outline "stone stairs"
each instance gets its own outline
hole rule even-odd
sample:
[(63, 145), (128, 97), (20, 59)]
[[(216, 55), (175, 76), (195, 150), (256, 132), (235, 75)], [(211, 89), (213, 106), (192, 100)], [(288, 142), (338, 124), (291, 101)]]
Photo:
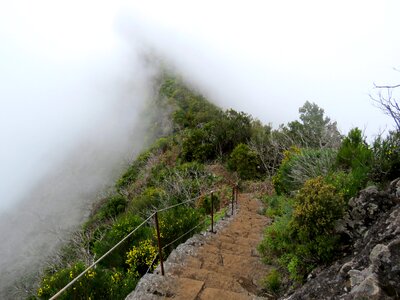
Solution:
[(261, 206), (257, 200), (252, 198), (251, 194), (239, 194), (239, 201), (240, 209), (236, 211), (235, 215), (224, 220), (216, 225), (216, 233), (208, 233), (198, 234), (189, 239), (171, 253), (164, 265), (165, 276), (161, 276), (159, 268), (152, 274), (147, 274), (142, 278), (133, 292), (127, 296), (126, 300), (141, 299), (175, 299), (190, 300), (227, 299), (231, 300), (260, 299), (268, 299), (272, 297), (263, 296), (259, 284), (261, 278), (265, 276), (268, 271), (269, 267), (262, 263), (256, 249), (257, 245), (261, 240), (263, 231), (269, 221), (266, 217), (258, 213)]

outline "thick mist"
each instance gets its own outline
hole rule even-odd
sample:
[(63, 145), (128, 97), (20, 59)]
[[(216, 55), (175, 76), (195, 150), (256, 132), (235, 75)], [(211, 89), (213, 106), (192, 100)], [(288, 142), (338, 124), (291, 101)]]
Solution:
[(298, 115), (298, 108), (308, 101), (314, 102), (324, 108), (328, 116), (337, 121), (340, 129), (345, 133), (354, 126), (364, 129), (367, 135), (373, 135), (386, 128), (393, 128), (389, 119), (373, 106), (369, 94), (374, 93), (373, 83), (398, 82), (399, 77), (392, 67), (399, 67), (400, 39), (396, 37), (400, 22), (395, 14), (400, 8), (399, 2), (392, 0), (379, 1), (375, 0), (338, 1), (330, 2), (313, 0), (295, 1), (290, 0), (276, 1), (255, 0), (251, 1), (204, 1), (198, 2), (173, 0), (166, 2), (150, 0), (143, 3), (133, 2), (125, 11), (125, 26), (128, 37), (140, 35), (147, 45), (176, 68), (186, 81), (192, 84), (223, 107), (246, 111), (265, 122), (272, 122), (275, 126), (296, 119)]
[(72, 1), (55, 3), (48, 1), (40, 1), (34, 4), (27, 1), (17, 1), (0, 9), (0, 174), (0, 299), (13, 299), (21, 297), (25, 282), (28, 288), (32, 276), (45, 266), (46, 260), (84, 219), (90, 212), (92, 204), (106, 194), (122, 171), (144, 146), (153, 138), (147, 130), (156, 117), (158, 109), (149, 107), (154, 97), (155, 81), (158, 71), (157, 62), (150, 59), (136, 40), (124, 41), (114, 24), (117, 12), (116, 7), (93, 2), (89, 5)]
[[(16, 193), (8, 193), (2, 189), (2, 199), (5, 203), (0, 214), (0, 238), (2, 242), (0, 249), (0, 284), (0, 290), (15, 280), (29, 276), (30, 272), (39, 270), (48, 255), (59, 246), (59, 243), (68, 239), (68, 235), (80, 224), (89, 213), (92, 203), (104, 196), (125, 167), (152, 138), (145, 130), (154, 116), (144, 114), (145, 102), (152, 98), (152, 81), (154, 73), (151, 67), (142, 65), (132, 57), (130, 67), (132, 78), (124, 80), (118, 84), (112, 84), (111, 90), (94, 94), (90, 104), (77, 104), (70, 106), (62, 101), (62, 95), (58, 100), (60, 106), (65, 105), (70, 111), (61, 109), (47, 112), (57, 114), (52, 122), (44, 120), (45, 126), (57, 127), (31, 130), (32, 143), (26, 146), (22, 143), (29, 143), (21, 139), (21, 144), (13, 144), (18, 148), (14, 154), (22, 161), (10, 161), (10, 167), (6, 169), (12, 177), (5, 187)], [(91, 88), (102, 90), (102, 86), (95, 86)], [(135, 79), (135, 73), (140, 75), (140, 79)], [(60, 88), (59, 93), (68, 92)], [(29, 282), (29, 277), (21, 281)], [(82, 84), (91, 84), (84, 80)], [(43, 105), (41, 109), (50, 109)], [(13, 292), (7, 289), (7, 295)], [(86, 111), (84, 105), (90, 106)], [(63, 119), (59, 124), (57, 119)]]

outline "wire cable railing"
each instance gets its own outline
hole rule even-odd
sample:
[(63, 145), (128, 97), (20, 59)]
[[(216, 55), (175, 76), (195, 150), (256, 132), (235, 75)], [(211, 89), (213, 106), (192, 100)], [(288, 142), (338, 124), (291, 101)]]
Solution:
[[(164, 250), (175, 243), (181, 239), (185, 236), (194, 231), (194, 230), (202, 225), (204, 225), (207, 220), (206, 217), (205, 219), (195, 226), (177, 238), (162, 247), (162, 250)], [(148, 268), (145, 274), (149, 273), (156, 260), (159, 255), (159, 253), (156, 253), (151, 263), (150, 263)]]
[[(151, 218), (155, 217), (155, 225), (157, 233), (157, 239), (159, 251), (154, 257), (145, 274), (149, 272), (159, 256), (160, 262), (162, 275), (165, 276), (164, 272), (162, 252), (167, 248), (175, 243), (185, 236), (192, 232), (197, 228), (204, 224), (207, 220), (207, 218), (200, 222), (195, 226), (190, 229), (177, 238), (170, 242), (166, 245), (161, 245), (160, 231), (158, 224), (158, 213), (166, 211), (179, 206), (193, 202), (199, 199), (204, 196), (211, 195), (211, 211), (210, 215), (211, 219), (211, 232), (214, 232), (213, 228), (214, 222), (214, 193), (221, 191), (221, 189), (213, 190), (207, 193), (201, 195), (176, 204), (171, 205), (167, 207), (159, 209), (150, 214), (145, 220), (134, 229), (111, 248), (98, 259), (89, 266), (60, 290), (49, 299), (51, 300), (56, 299), (64, 292), (75, 283), (91, 269), (97, 265), (101, 261), (136, 232), (139, 229), (148, 222)], [(232, 196), (231, 200), (232, 210), (232, 216), (234, 211), (233, 209), (235, 202), (237, 207), (237, 194), (238, 188), (236, 184), (232, 189)]]
[(197, 196), (199, 197), (195, 197), (185, 201), (181, 202), (178, 203), (164, 208), (158, 209), (157, 212), (162, 212), (176, 207), (182, 205), (192, 202), (196, 201), (197, 200), (201, 197), (203, 196)]
[(66, 290), (78, 280), (88, 271), (96, 265), (101, 261), (113, 251), (121, 244), (127, 239), (149, 220), (153, 217), (155, 213), (153, 213), (145, 220), (138, 226), (122, 239), (115, 245), (98, 259), (94, 262), (76, 277), (63, 288), (49, 299), (51, 300), (56, 299), (58, 296)]
[(195, 226), (177, 238), (166, 245), (162, 247), (162, 250), (164, 250), (173, 244), (178, 241), (185, 236), (192, 232), (197, 228), (204, 224), (205, 224), (206, 220), (207, 221), (206, 217), (205, 219)]

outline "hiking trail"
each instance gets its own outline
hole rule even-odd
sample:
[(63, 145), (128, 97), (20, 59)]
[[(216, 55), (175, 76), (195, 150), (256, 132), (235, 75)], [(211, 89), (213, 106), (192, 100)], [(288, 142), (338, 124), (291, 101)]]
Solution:
[(164, 265), (166, 275), (162, 277), (159, 266), (153, 274), (147, 274), (142, 278), (133, 292), (127, 296), (126, 300), (141, 299), (181, 299), (187, 300), (226, 299), (235, 300), (258, 299), (269, 299), (267, 296), (261, 297), (260, 280), (267, 274), (269, 267), (262, 262), (257, 252), (256, 248), (261, 240), (264, 229), (269, 223), (268, 218), (260, 213), (261, 203), (251, 194), (239, 194), (238, 202), (240, 206), (233, 217), (229, 217), (217, 224), (215, 233), (196, 234), (171, 253)]

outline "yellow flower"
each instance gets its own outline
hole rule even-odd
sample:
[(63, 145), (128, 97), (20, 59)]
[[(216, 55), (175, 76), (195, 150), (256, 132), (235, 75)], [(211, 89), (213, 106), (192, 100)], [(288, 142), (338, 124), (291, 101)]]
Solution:
[(89, 270), (86, 274), (85, 276), (88, 278), (94, 278), (96, 274), (96, 272), (92, 270)]
[(119, 272), (114, 273), (116, 274), (111, 275), (112, 282), (115, 283), (119, 282), (121, 279), (121, 273)]

